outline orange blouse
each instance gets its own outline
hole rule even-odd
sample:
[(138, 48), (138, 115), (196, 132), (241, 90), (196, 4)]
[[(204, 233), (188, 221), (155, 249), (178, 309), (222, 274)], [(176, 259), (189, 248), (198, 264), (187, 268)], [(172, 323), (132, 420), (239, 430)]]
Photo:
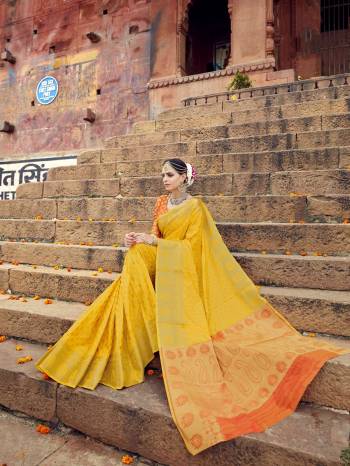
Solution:
[(159, 216), (167, 212), (168, 195), (163, 195), (159, 197), (158, 196), (155, 206), (153, 214), (153, 218), (152, 233), (158, 237), (162, 237), (158, 227), (157, 222)]

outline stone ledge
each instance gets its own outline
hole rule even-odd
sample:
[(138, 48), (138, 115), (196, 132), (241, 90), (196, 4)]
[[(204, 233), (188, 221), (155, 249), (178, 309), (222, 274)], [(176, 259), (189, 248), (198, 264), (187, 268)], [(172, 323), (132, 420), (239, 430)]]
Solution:
[[(188, 453), (171, 417), (166, 399), (162, 380), (155, 377), (147, 377), (144, 383), (124, 390), (114, 391), (101, 385), (94, 391), (58, 386), (55, 382), (43, 380), (31, 362), (21, 366), (16, 365), (15, 340), (10, 340), (0, 345), (0, 371), (5, 371), (6, 378), (0, 377), (0, 403), (14, 410), (18, 410), (40, 419), (51, 420), (58, 419), (66, 425), (108, 444), (136, 452), (153, 460), (172, 466), (230, 466), (234, 457), (236, 466), (256, 466), (256, 458), (259, 457), (259, 464), (265, 466), (306, 464), (314, 466), (340, 465), (339, 457), (341, 450), (348, 446), (348, 434), (350, 426), (349, 415), (310, 405), (300, 405), (297, 411), (290, 416), (263, 433), (249, 435), (217, 445), (194, 457)], [(42, 346), (20, 342), (36, 361), (46, 348)]]

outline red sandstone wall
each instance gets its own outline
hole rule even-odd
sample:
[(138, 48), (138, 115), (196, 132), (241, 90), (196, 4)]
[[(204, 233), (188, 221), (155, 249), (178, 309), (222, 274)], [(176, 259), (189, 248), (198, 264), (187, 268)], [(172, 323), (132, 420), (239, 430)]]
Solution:
[[(0, 120), (8, 120), (16, 125), (16, 132), (12, 135), (0, 133), (0, 155), (2, 159), (19, 154), (68, 150), (99, 146), (105, 138), (128, 130), (134, 121), (148, 118), (148, 94), (146, 86), (150, 76), (151, 33), (150, 24), (150, 0), (0, 0), (0, 49), (7, 47), (17, 59), (17, 64), (0, 64)], [(36, 102), (35, 93), (37, 82), (47, 74), (55, 76), (60, 83), (60, 95), (50, 106), (41, 106)], [(84, 111), (88, 106), (96, 112), (97, 120), (93, 125), (83, 121)], [(93, 44), (86, 38), (86, 33), (92, 31), (98, 33), (102, 40), (97, 44)], [(49, 54), (49, 47), (55, 45), (56, 52)], [(101, 95), (96, 95), (96, 88), (101, 88)], [(108, 10), (108, 14), (103, 14), (104, 9)], [(32, 33), (36, 28), (37, 34)]]

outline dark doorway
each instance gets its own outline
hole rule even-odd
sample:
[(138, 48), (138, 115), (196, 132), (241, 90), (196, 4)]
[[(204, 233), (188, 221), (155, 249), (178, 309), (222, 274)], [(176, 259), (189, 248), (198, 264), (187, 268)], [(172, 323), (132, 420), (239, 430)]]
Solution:
[(196, 74), (223, 69), (227, 66), (230, 54), (231, 32), (231, 23), (230, 16), (228, 12), (228, 4), (227, 0), (194, 0), (189, 6), (188, 17), (188, 32), (186, 42), (186, 74)]

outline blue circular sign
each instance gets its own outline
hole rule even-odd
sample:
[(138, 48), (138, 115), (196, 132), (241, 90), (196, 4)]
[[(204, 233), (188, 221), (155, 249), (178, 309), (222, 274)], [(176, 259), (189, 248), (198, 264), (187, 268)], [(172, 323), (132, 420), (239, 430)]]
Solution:
[(45, 105), (51, 104), (56, 98), (58, 94), (59, 87), (58, 82), (54, 77), (50, 76), (46, 76), (41, 79), (37, 86), (36, 93), (36, 97), (39, 103)]

